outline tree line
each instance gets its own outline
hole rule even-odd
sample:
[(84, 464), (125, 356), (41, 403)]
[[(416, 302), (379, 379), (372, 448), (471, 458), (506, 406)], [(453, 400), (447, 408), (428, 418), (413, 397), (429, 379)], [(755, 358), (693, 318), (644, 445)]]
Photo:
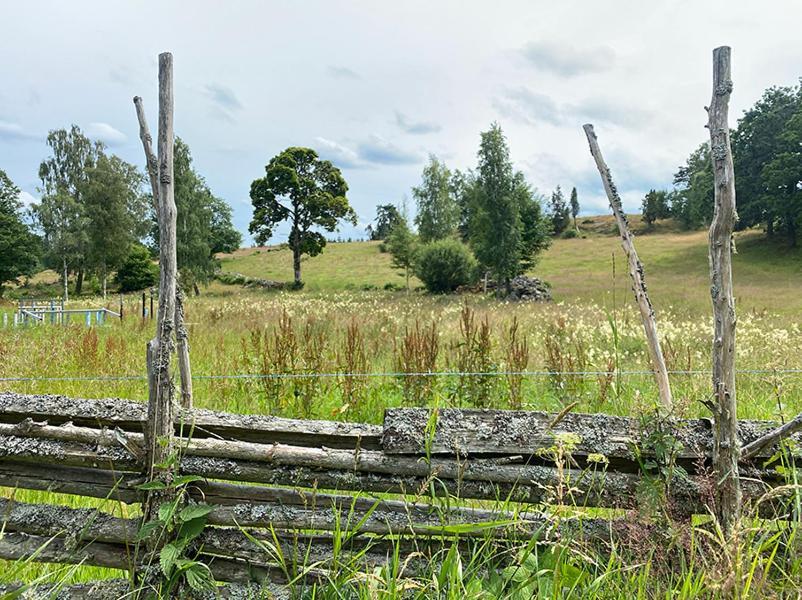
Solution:
[[(73, 278), (75, 295), (81, 294), (87, 277), (96, 277), (105, 296), (109, 278), (113, 273), (122, 292), (145, 288), (157, 283), (158, 271), (154, 261), (158, 247), (158, 231), (153, 200), (145, 185), (145, 176), (137, 167), (110, 153), (104, 144), (89, 139), (76, 125), (69, 128), (50, 131), (46, 141), (51, 154), (41, 162), (39, 170), (41, 200), (24, 212), (19, 201), (19, 190), (4, 172), (0, 171), (0, 286), (32, 274), (43, 267), (58, 272), (66, 297), (69, 291), (68, 282)], [(178, 137), (175, 147), (175, 174), (177, 216), (177, 252), (182, 284), (198, 290), (198, 285), (208, 283), (215, 269), (215, 253), (233, 251), (239, 247), (242, 237), (233, 226), (231, 209), (226, 202), (215, 196), (193, 166), (189, 147)]]
[[(736, 229), (741, 230), (756, 227), (762, 227), (769, 237), (784, 238), (791, 245), (796, 245), (802, 234), (802, 85), (768, 88), (762, 96), (738, 121), (731, 134), (737, 197), (738, 217)], [(713, 179), (710, 144), (706, 142), (695, 149), (675, 174), (672, 190), (651, 190), (643, 200), (642, 211), (645, 223), (650, 226), (657, 219), (672, 217), (689, 230), (709, 225), (713, 212)]]

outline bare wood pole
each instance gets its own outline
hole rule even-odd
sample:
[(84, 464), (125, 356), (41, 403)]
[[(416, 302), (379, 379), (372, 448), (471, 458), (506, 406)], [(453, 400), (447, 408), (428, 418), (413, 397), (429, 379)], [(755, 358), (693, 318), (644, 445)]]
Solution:
[[(176, 285), (177, 290), (175, 316), (175, 321), (178, 361), (181, 384), (181, 405), (185, 408), (191, 408), (193, 395), (188, 335), (184, 322), (183, 295), (180, 285)], [(142, 142), (147, 164), (147, 169), (152, 190), (154, 207), (158, 221), (159, 209), (159, 193), (158, 172), (159, 166), (158, 161), (152, 150), (152, 140), (147, 123), (141, 97), (136, 96), (133, 100), (136, 110), (139, 126), (140, 138)]]
[[(156, 336), (148, 344), (148, 363), (149, 399), (146, 432), (147, 473), (150, 479), (157, 476), (169, 477), (169, 471), (162, 466), (170, 456), (172, 449), (173, 426), (174, 420), (173, 385), (170, 373), (171, 356), (174, 348), (173, 336), (176, 290), (176, 207), (174, 199), (173, 175), (173, 66), (171, 53), (161, 53), (159, 57), (159, 108), (158, 141), (160, 259), (160, 288)], [(156, 508), (150, 503), (150, 511)]]
[(737, 217), (733, 160), (731, 151), (728, 121), (728, 108), (732, 86), (729, 47), (724, 46), (713, 50), (713, 92), (708, 114), (708, 126), (711, 142), (711, 156), (714, 174), (714, 215), (709, 231), (709, 260), (714, 321), (713, 356), (713, 387), (715, 402), (709, 404), (715, 418), (713, 464), (718, 483), (716, 491), (716, 514), (725, 533), (731, 533), (741, 511), (741, 493), (738, 462), (740, 457), (735, 380), (735, 341), (736, 317), (732, 278), (733, 231)]
[(592, 124), (585, 124), (583, 128), (587, 137), (591, 153), (601, 176), (604, 187), (621, 236), (622, 244), (628, 260), (629, 273), (632, 280), (635, 297), (641, 316), (652, 366), (658, 389), (661, 407), (671, 413), (673, 403), (668, 374), (660, 344), (654, 310), (648, 295), (645, 281), (643, 265), (640, 261), (635, 248), (633, 236), (629, 228), (617, 189), (612, 179), (610, 171), (602, 156), (594, 129)]

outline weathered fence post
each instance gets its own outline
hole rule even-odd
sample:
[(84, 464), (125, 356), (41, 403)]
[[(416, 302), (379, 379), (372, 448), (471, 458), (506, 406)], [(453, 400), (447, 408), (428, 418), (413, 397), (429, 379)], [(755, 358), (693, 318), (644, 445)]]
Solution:
[(628, 225), (627, 219), (622, 207), (621, 200), (611, 176), (610, 171), (602, 156), (594, 129), (592, 124), (585, 124), (583, 128), (586, 134), (591, 153), (601, 176), (602, 182), (621, 235), (622, 245), (628, 259), (629, 273), (633, 283), (633, 290), (641, 315), (651, 361), (658, 388), (661, 406), (670, 413), (673, 405), (667, 370), (661, 348), (654, 311), (646, 289), (643, 266), (639, 259), (634, 244), (634, 239)]
[(734, 173), (728, 125), (728, 107), (732, 86), (729, 47), (723, 46), (713, 50), (713, 91), (708, 120), (711, 143), (711, 157), (714, 174), (714, 212), (709, 231), (709, 260), (714, 321), (712, 380), (715, 400), (710, 406), (714, 417), (715, 432), (713, 462), (718, 484), (716, 491), (716, 513), (723, 529), (728, 535), (732, 530), (741, 512), (741, 492), (738, 461), (740, 457), (735, 380), (735, 339), (736, 317), (732, 278), (733, 230), (737, 218)]
[[(147, 345), (149, 393), (146, 447), (146, 465), (148, 477), (169, 476), (163, 466), (171, 454), (174, 423), (173, 384), (170, 373), (171, 354), (174, 348), (174, 326), (177, 259), (176, 254), (176, 207), (174, 199), (173, 146), (174, 142), (173, 123), (173, 66), (171, 53), (161, 53), (159, 57), (159, 121), (158, 125), (159, 209), (158, 213), (160, 240), (160, 289), (156, 335)], [(149, 503), (148, 516), (152, 517), (156, 507)]]
[[(176, 283), (175, 315), (174, 316), (180, 378), (181, 382), (181, 403), (184, 408), (192, 408), (192, 386), (188, 336), (184, 323), (183, 297), (181, 293), (180, 286)], [(160, 191), (157, 179), (158, 175), (159, 164), (152, 150), (152, 140), (147, 123), (141, 97), (137, 96), (133, 98), (139, 124), (140, 135), (146, 159), (147, 169), (152, 190), (155, 211), (158, 219), (160, 211)], [(142, 304), (143, 319), (145, 315), (145, 296), (143, 291)], [(153, 311), (153, 299), (151, 290), (151, 315)]]

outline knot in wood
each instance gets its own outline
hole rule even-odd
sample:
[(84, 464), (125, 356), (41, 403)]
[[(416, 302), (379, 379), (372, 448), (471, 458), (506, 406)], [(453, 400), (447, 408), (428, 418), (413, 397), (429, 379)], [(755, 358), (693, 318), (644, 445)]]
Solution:
[(160, 183), (165, 184), (169, 184), (172, 182), (172, 178), (170, 174), (164, 171), (163, 171), (161, 172), (160, 173)]
[(711, 153), (712, 157), (716, 160), (723, 160), (726, 158), (727, 154), (725, 146), (722, 144), (714, 144), (711, 149)]
[(723, 96), (731, 93), (733, 89), (733, 84), (731, 80), (726, 80), (721, 82), (716, 86), (715, 91), (716, 96)]

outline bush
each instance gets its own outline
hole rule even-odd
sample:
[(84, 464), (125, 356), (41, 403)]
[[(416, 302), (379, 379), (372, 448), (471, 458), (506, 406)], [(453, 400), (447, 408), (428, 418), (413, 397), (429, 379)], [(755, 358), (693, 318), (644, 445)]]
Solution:
[(453, 291), (460, 286), (476, 282), (477, 262), (467, 246), (457, 240), (451, 239), (445, 239), (422, 246), (417, 252), (413, 269), (415, 274), (424, 284), (427, 290), (432, 293), (445, 293)]
[(149, 251), (143, 246), (139, 245), (134, 245), (123, 264), (117, 272), (115, 279), (119, 287), (121, 292), (126, 292), (142, 290), (158, 284), (159, 274), (158, 266), (151, 259)]
[(577, 238), (579, 237), (579, 233), (574, 229), (568, 229), (564, 231), (563, 232), (561, 236), (564, 239), (572, 239)]

